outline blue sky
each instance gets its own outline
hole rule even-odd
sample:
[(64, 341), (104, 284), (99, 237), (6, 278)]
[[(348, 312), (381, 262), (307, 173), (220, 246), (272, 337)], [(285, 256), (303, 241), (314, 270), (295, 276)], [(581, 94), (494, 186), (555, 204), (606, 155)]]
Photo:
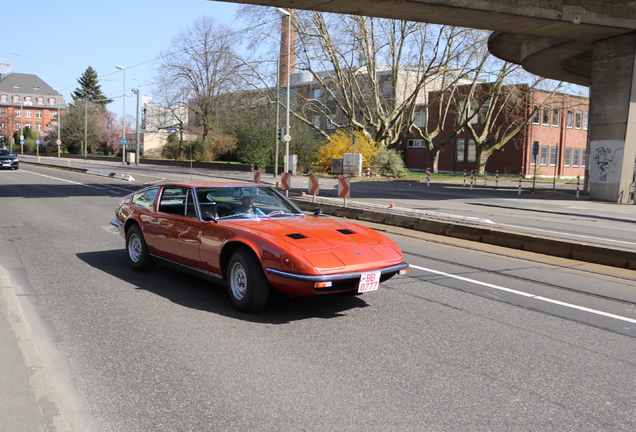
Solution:
[(153, 75), (151, 68), (152, 60), (170, 47), (170, 42), (178, 33), (180, 29), (189, 27), (200, 16), (212, 16), (220, 23), (231, 25), (234, 21), (239, 4), (202, 0), (120, 0), (98, 1), (60, 0), (56, 2), (34, 0), (27, 3), (29, 8), (25, 8), (23, 2), (13, 1), (4, 2), (2, 8), (5, 36), (0, 44), (0, 58), (7, 59), (12, 64), (11, 72), (35, 74), (52, 87), (60, 90), (67, 102), (71, 100), (70, 93), (78, 87), (77, 80), (90, 65), (97, 71), (103, 93), (115, 101), (107, 107), (121, 117), (122, 112), (123, 72), (116, 69), (116, 65), (125, 66), (127, 91), (126, 110), (127, 117), (135, 112), (136, 100), (130, 89), (139, 86), (142, 95), (150, 94)]

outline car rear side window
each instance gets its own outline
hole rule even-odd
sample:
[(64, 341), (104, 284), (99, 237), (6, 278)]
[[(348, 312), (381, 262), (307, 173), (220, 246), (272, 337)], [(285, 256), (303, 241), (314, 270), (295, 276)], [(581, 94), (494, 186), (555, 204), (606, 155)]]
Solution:
[(134, 194), (131, 201), (132, 204), (146, 209), (151, 210), (154, 200), (159, 190), (158, 188), (154, 188), (150, 189), (147, 189)]

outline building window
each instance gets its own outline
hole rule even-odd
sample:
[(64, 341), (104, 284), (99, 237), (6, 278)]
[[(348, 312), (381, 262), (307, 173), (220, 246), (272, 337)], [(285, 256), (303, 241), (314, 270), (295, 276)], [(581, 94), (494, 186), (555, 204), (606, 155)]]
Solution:
[(550, 166), (555, 166), (557, 165), (558, 153), (558, 147), (554, 146), (552, 146), (550, 150)]
[(48, 104), (51, 105), (55, 105), (56, 103), (56, 99), (54, 98), (49, 98), (48, 100)]
[(393, 88), (392, 81), (390, 80), (386, 80), (385, 82), (381, 84), (382, 94), (384, 97), (388, 98), (392, 96), (393, 94)]
[(312, 124), (317, 127), (320, 128), (321, 122), (321, 117), (319, 116), (312, 116)]
[(32, 118), (32, 110), (25, 110), (25, 117), (28, 118)]
[(22, 129), (22, 124), (20, 122), (16, 122), (18, 123), (15, 123), (15, 129), (16, 131)]
[(573, 117), (574, 115), (573, 110), (568, 109), (567, 112), (567, 120), (566, 124), (567, 128), (572, 128), (573, 126), (573, 122), (574, 118)]
[(548, 164), (549, 150), (549, 146), (541, 146), (540, 151), (540, 165), (545, 166), (549, 165)]
[(24, 104), (27, 105), (32, 105), (32, 97), (28, 96), (27, 96), (25, 97), (24, 98)]
[(0, 108), (0, 116), (4, 116), (6, 115), (6, 111), (5, 108)]
[(425, 127), (426, 123), (426, 111), (418, 111), (416, 115), (414, 121), (414, 125), (419, 128)]
[(424, 146), (424, 140), (420, 139), (409, 139), (407, 143), (407, 146), (411, 148), (423, 148)]
[(20, 109), (15, 109), (14, 112), (15, 117), (21, 117), (22, 115), (22, 110)]
[(42, 111), (38, 110), (36, 110), (35, 113), (35, 118), (40, 119), (42, 118)]
[(37, 97), (36, 99), (36, 103), (39, 105), (43, 105), (44, 103), (44, 98), (42, 97)]
[(326, 125), (326, 129), (332, 130), (336, 129), (336, 126), (334, 122), (335, 118), (335, 115), (331, 114), (333, 115), (329, 115), (327, 121)]
[(540, 118), (541, 110), (540, 110), (538, 105), (534, 105), (535, 114), (534, 114), (533, 118), (532, 123), (538, 125), (540, 124)]
[(58, 112), (54, 111), (52, 112), (51, 113), (51, 118), (52, 120), (56, 120), (57, 118)]
[(0, 95), (0, 102), (7, 102), (8, 100), (8, 96), (4, 94), (2, 95)]
[(542, 124), (546, 126), (547, 126), (550, 124), (550, 120), (551, 108), (549, 107), (544, 107), (542, 113), (543, 111), (542, 120)]
[(560, 109), (556, 108), (555, 107), (552, 111), (552, 126), (557, 127), (559, 127), (560, 123)]
[(478, 114), (479, 118), (478, 120), (479, 124), (484, 124), (486, 121), (490, 105), (490, 100), (485, 100), (487, 101), (484, 101), (479, 109), (479, 113)]
[(42, 130), (42, 125), (40, 123), (36, 123), (35, 128), (35, 129), (37, 132), (41, 132)]
[(470, 139), (458, 139), (456, 142), (456, 147), (455, 151), (456, 157), (456, 161), (459, 162), (474, 163), (476, 159), (476, 149), (474, 140)]
[(321, 96), (322, 92), (322, 89), (318, 87), (319, 88), (316, 88), (312, 89), (312, 98), (316, 100), (319, 100)]
[(586, 130), (588, 129), (588, 121), (589, 117), (588, 112), (585, 112), (583, 118), (583, 129)]
[(15, 94), (12, 98), (12, 101), (15, 103), (20, 102), (20, 97), (16, 95)]
[(572, 148), (566, 147), (565, 151), (564, 162), (564, 166), (566, 167), (570, 167), (572, 162)]
[(581, 129), (582, 127), (582, 111), (578, 110), (576, 111), (575, 122), (575, 128), (577, 129)]
[(466, 162), (470, 163), (474, 163), (476, 160), (476, 148), (474, 140), (470, 139), (467, 140), (466, 158)]
[(5, 128), (5, 124), (4, 122), (0, 122), (0, 130), (4, 130)]
[(455, 152), (455, 158), (456, 162), (464, 162), (465, 158), (465, 145), (464, 140), (460, 140), (462, 139), (456, 141)]
[(30, 123), (25, 123), (25, 128), (32, 129), (32, 124)]
[(458, 105), (458, 109), (457, 124), (463, 124), (470, 120), (470, 124), (478, 124), (480, 119), (479, 118), (479, 114), (477, 104), (475, 101), (470, 101), (470, 106), (468, 101), (461, 101)]
[(573, 154), (572, 167), (579, 167), (579, 163), (581, 150), (580, 148), (574, 148), (573, 150)]

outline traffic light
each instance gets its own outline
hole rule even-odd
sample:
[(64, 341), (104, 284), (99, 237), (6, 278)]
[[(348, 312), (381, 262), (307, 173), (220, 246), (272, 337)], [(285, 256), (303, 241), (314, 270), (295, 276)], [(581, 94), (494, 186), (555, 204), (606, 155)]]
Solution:
[(282, 141), (285, 135), (285, 127), (281, 127), (283, 128), (278, 129), (277, 133), (277, 137), (278, 141)]

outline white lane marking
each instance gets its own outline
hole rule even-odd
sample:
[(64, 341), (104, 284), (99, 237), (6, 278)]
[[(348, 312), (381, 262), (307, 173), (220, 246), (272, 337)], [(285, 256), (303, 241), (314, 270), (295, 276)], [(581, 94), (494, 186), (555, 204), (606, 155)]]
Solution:
[(77, 185), (80, 185), (96, 189), (102, 189), (97, 187), (88, 185), (82, 183), (69, 180), (55, 177), (39, 173), (37, 173), (29, 171), (24, 171), (23, 169), (23, 172), (28, 173), (35, 175), (41, 176), (47, 178), (65, 182)]
[(581, 306), (531, 294), (513, 289), (468, 278), (440, 271), (414, 265), (410, 265), (409, 267), (424, 271), (467, 282), (474, 284), (483, 286), (510, 293), (536, 300), (557, 305), (590, 313), (627, 322), (636, 324), (636, 319), (629, 318), (605, 312)]
[(123, 191), (126, 193), (130, 193), (130, 190), (111, 185), (103, 187), (98, 187), (79, 182), (69, 180), (43, 174), (29, 171), (25, 170), (22, 170), (23, 172), (44, 177), (47, 178), (60, 181), (95, 189), (100, 190), (110, 190), (114, 189)]
[(562, 235), (600, 241), (607, 242), (611, 242), (625, 244), (634, 246), (636, 243), (628, 241), (623, 241), (604, 238), (599, 238), (595, 237), (564, 232), (560, 232), (528, 227), (512, 225), (506, 224), (494, 223), (495, 225), (503, 227), (516, 228), (518, 229), (536, 231), (551, 234)]

